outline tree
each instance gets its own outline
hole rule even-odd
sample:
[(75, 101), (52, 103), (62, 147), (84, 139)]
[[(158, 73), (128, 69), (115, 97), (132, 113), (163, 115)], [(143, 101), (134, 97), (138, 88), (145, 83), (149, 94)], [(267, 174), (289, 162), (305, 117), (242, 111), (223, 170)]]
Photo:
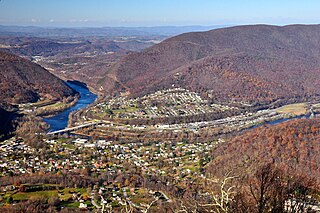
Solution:
[(48, 203), (49, 205), (57, 207), (60, 203), (60, 198), (59, 200), (58, 196), (53, 196), (48, 199)]
[(13, 202), (13, 200), (12, 196), (10, 196), (6, 198), (6, 203), (8, 204), (12, 204)]
[(21, 184), (19, 187), (19, 192), (25, 192), (25, 190), (26, 188), (24, 184)]
[[(315, 180), (302, 175), (295, 174), (295, 171), (286, 172), (278, 167), (271, 163), (261, 165), (258, 169), (252, 176), (246, 178), (243, 182), (242, 187), (232, 201), (232, 208), (233, 212), (255, 212), (259, 213), (274, 212), (292, 212), (298, 213), (309, 212), (307, 203), (311, 200), (312, 190), (316, 188), (315, 184)], [(248, 183), (248, 187), (244, 186)]]
[(127, 178), (126, 177), (124, 184), (124, 186), (129, 186), (130, 184), (130, 180)]
[(213, 208), (214, 212), (220, 213), (221, 212), (227, 213), (230, 212), (230, 206), (234, 196), (236, 194), (235, 190), (235, 186), (231, 184), (232, 180), (236, 178), (236, 176), (230, 176), (230, 172), (228, 172), (222, 180), (218, 180), (206, 179), (210, 182), (214, 184), (218, 184), (218, 190), (216, 191), (212, 191), (211, 194), (210, 199), (211, 197), (211, 202), (206, 204), (200, 204), (201, 207), (206, 207)]
[(249, 186), (251, 194), (254, 199), (257, 208), (257, 212), (260, 213), (266, 212), (270, 210), (271, 208), (275, 209), (279, 209), (278, 208), (279, 201), (275, 200), (278, 198), (278, 193), (282, 193), (280, 191), (281, 186), (280, 183), (280, 172), (279, 170), (274, 168), (272, 164), (267, 164), (263, 166), (259, 168), (259, 169), (253, 177), (249, 179)]

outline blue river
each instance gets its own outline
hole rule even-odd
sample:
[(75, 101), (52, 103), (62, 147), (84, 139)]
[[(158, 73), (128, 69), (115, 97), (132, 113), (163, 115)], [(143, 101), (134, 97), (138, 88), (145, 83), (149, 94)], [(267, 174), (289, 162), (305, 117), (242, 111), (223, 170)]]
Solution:
[(75, 90), (80, 94), (80, 97), (77, 103), (73, 106), (64, 111), (59, 113), (56, 115), (52, 117), (47, 118), (43, 118), (44, 121), (50, 125), (50, 127), (49, 131), (55, 131), (63, 129), (67, 127), (68, 121), (68, 117), (70, 113), (70, 112), (78, 110), (84, 108), (95, 101), (97, 97), (98, 96), (90, 92), (89, 89), (84, 86), (71, 82), (67, 82), (67, 86), (68, 85)]

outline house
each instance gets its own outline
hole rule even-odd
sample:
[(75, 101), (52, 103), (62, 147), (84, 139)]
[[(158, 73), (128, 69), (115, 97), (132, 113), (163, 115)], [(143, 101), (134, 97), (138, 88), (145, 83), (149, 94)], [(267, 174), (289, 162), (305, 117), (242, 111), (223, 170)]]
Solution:
[(91, 143), (89, 144), (84, 144), (84, 147), (89, 148), (95, 148), (96, 146), (96, 144)]
[(82, 202), (79, 204), (79, 208), (82, 209), (87, 209), (87, 204), (86, 204)]
[(77, 138), (77, 139), (72, 142), (75, 143), (77, 145), (85, 145), (83, 144), (87, 143), (88, 140), (86, 139)]

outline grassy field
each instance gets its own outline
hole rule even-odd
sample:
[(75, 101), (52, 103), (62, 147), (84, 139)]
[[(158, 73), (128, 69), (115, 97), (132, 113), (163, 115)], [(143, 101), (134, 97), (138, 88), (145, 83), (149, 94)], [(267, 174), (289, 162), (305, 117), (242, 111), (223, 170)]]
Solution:
[(15, 194), (12, 195), (13, 200), (18, 201), (28, 200), (31, 199), (48, 198), (59, 195), (57, 190), (48, 190), (50, 191), (46, 191), (28, 192), (19, 192)]
[(59, 192), (63, 194), (59, 196), (61, 200), (67, 200), (71, 197), (73, 193), (81, 193), (82, 196), (87, 196), (87, 193), (85, 188), (65, 188), (65, 189), (58, 191), (60, 190), (46, 190), (42, 191), (26, 192), (19, 192), (2, 195), (5, 197), (8, 196), (12, 196), (12, 198), (16, 201), (20, 201), (32, 199), (45, 198), (49, 198), (54, 196), (58, 196)]
[(313, 107), (318, 108), (320, 108), (320, 103), (316, 103), (318, 104), (314, 104)]
[(74, 203), (70, 203), (66, 204), (66, 207), (73, 208), (78, 208), (80, 204), (79, 202), (72, 202)]
[(55, 103), (38, 108), (41, 110), (47, 110), (58, 109), (63, 107), (67, 104), (65, 104), (61, 102), (57, 102)]
[(281, 113), (283, 113), (288, 114), (286, 113), (297, 115), (302, 115), (306, 113), (306, 104), (304, 103), (296, 103), (298, 104), (294, 104), (286, 105), (277, 109), (276, 108), (276, 112)]
[(22, 104), (25, 108), (35, 107), (39, 107), (48, 105), (56, 103), (54, 102), (56, 101), (48, 100), (42, 100), (44, 101), (39, 101), (34, 103)]
[(137, 194), (133, 197), (131, 197), (131, 201), (136, 204), (145, 203), (149, 203), (153, 200), (154, 200), (153, 196), (148, 193), (148, 190), (144, 188), (140, 188), (139, 190), (135, 192)]
[[(59, 198), (61, 202), (60, 201), (59, 207), (78, 208), (80, 204), (78, 200), (73, 200), (73, 195), (74, 193), (79, 194), (80, 192), (82, 198), (86, 197), (86, 199), (88, 198), (87, 189), (83, 188), (68, 188), (60, 189), (56, 188), (58, 189), (42, 190), (40, 189), (37, 191), (21, 192), (17, 190), (12, 191), (0, 194), (2, 197), (4, 201), (2, 204), (6, 201), (7, 198), (12, 197), (14, 203), (15, 202), (24, 202), (28, 200), (39, 199), (43, 199), (48, 200), (53, 197)], [(45, 188), (46, 187), (59, 187), (59, 185), (55, 184), (38, 184), (40, 185), (25, 184), (26, 187), (36, 187), (41, 186)], [(90, 200), (86, 200), (85, 203), (88, 205), (89, 209), (93, 207)], [(1, 203), (0, 201), (0, 205), (1, 207)], [(2, 212), (1, 209), (0, 212)]]

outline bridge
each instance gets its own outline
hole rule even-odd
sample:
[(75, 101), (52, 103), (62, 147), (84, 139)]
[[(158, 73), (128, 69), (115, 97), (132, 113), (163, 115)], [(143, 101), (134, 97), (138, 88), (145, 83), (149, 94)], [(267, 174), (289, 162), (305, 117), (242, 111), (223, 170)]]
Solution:
[(67, 128), (64, 129), (51, 132), (48, 132), (47, 135), (63, 134), (64, 133), (70, 132), (84, 128), (92, 126), (95, 126), (104, 122), (100, 121), (96, 121), (98, 122), (92, 122), (88, 123), (73, 127)]

